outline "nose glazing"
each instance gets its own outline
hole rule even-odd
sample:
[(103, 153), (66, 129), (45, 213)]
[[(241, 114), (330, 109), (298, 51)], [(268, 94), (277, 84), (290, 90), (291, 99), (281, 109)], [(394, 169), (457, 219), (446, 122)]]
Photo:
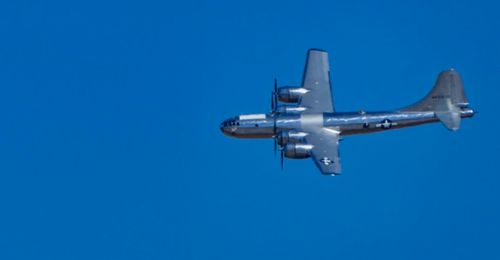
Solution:
[(236, 120), (232, 119), (229, 119), (224, 121), (220, 124), (220, 128), (221, 132), (227, 135), (233, 135), (237, 128), (237, 124), (238, 126), (239, 124)]

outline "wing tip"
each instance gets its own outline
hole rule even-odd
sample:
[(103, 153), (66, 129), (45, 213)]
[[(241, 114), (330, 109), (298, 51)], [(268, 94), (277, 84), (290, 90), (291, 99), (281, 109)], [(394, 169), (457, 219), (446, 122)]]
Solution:
[(322, 52), (326, 53), (327, 51), (323, 49), (317, 48), (312, 48), (307, 51), (309, 52)]
[(323, 176), (329, 176), (334, 177), (342, 175), (339, 173), (333, 172), (329, 172), (327, 173), (322, 173)]

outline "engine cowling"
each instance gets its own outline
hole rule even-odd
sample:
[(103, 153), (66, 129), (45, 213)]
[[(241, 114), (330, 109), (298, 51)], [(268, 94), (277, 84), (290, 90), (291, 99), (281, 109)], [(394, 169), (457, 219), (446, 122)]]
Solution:
[(290, 103), (298, 103), (300, 99), (304, 94), (308, 92), (307, 89), (299, 87), (282, 87), (278, 89), (278, 98), (281, 102)]
[(276, 112), (281, 113), (298, 114), (308, 109), (306, 107), (289, 105), (282, 105), (277, 107)]
[(307, 158), (311, 156), (311, 151), (313, 147), (314, 146), (306, 144), (300, 143), (296, 143), (294, 144), (289, 144), (285, 145), (284, 150), (284, 156), (288, 158), (297, 159), (302, 159)]
[(281, 146), (292, 143), (298, 143), (302, 142), (307, 134), (307, 133), (295, 131), (282, 131), (284, 132), (280, 132), (277, 137), (277, 143)]

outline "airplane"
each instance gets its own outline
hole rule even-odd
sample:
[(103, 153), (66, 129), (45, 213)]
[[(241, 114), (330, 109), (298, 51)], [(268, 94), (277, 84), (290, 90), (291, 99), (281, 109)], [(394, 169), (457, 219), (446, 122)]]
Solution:
[(457, 71), (453, 69), (446, 70), (440, 73), (434, 86), (424, 98), (412, 105), (391, 111), (371, 112), (362, 110), (357, 112), (337, 112), (334, 107), (332, 96), (328, 55), (326, 51), (319, 49), (310, 49), (307, 53), (305, 68), (301, 85), (297, 87), (289, 86), (279, 87), (275, 78), (274, 83), (274, 89), (271, 95), (271, 112), (264, 114), (251, 114), (241, 115), (227, 119), (220, 124), (221, 131), (228, 136), (238, 138), (273, 138), (275, 155), (279, 144), (282, 170), (284, 157), (292, 159), (312, 158), (315, 164), (323, 175), (335, 176), (341, 174), (341, 164), (339, 150), (339, 144), (343, 136), (371, 133), (420, 125), (430, 123), (441, 122), (448, 130), (455, 131), (459, 129), (462, 118), (471, 118), (476, 112), (469, 107), (469, 103), (465, 95), (461, 78)]

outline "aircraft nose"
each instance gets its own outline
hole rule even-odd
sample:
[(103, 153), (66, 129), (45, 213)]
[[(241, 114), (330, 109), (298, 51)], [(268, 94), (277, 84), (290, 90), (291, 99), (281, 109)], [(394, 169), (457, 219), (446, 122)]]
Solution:
[(240, 123), (237, 118), (238, 117), (232, 117), (222, 122), (219, 127), (222, 133), (228, 136), (234, 136), (238, 135), (238, 130)]
[(220, 129), (223, 134), (229, 136), (233, 136), (236, 129), (235, 125), (233, 124), (231, 120), (225, 120), (227, 121), (223, 121), (220, 125)]
[(229, 131), (226, 121), (225, 121), (221, 123), (220, 126), (220, 130), (223, 134), (228, 135), (229, 133)]

